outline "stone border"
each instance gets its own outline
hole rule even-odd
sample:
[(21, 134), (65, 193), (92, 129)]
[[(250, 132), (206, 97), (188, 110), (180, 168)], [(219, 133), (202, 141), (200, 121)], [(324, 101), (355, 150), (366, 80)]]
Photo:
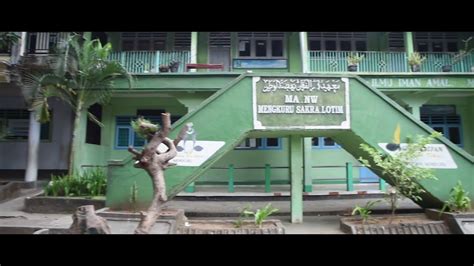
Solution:
[[(72, 234), (69, 232), (69, 228), (45, 228), (41, 229), (37, 229), (33, 232), (27, 233), (30, 234)], [(177, 226), (176, 227), (176, 222), (171, 220), (159, 220), (161, 219), (157, 220), (155, 226), (158, 224), (167, 224), (169, 228), (169, 230), (166, 234), (176, 234), (176, 230)], [(125, 222), (124, 220), (115, 218), (109, 218), (111, 219), (107, 219), (107, 221), (121, 221)], [(150, 233), (150, 235), (154, 235), (154, 233)], [(122, 236), (122, 233), (118, 234)], [(110, 234), (113, 235), (114, 233)]]
[(94, 205), (94, 209), (100, 209), (105, 207), (105, 200), (92, 199), (88, 199), (84, 197), (47, 197), (43, 196), (43, 191), (34, 196), (25, 198), (24, 207), (23, 211), (33, 213), (74, 213), (79, 206), (88, 205)]
[(466, 221), (473, 221), (474, 219), (474, 212), (457, 213), (449, 212), (445, 212), (441, 213), (441, 210), (435, 209), (426, 209), (425, 212), (428, 218), (435, 220), (441, 220), (445, 222), (447, 224), (454, 234), (466, 234), (466, 232), (463, 228), (462, 223)]
[[(97, 210), (96, 213), (97, 215), (102, 217), (108, 220), (119, 221), (140, 221), (140, 213), (136, 212), (113, 211), (107, 207)], [(168, 209), (164, 208), (160, 213), (160, 218), (156, 221), (173, 221), (175, 227), (183, 226), (187, 219), (184, 214), (184, 209)], [(173, 233), (176, 233), (176, 228), (173, 228)]]
[[(177, 234), (285, 234), (285, 229), (283, 225), (280, 220), (266, 220), (263, 224), (273, 224), (277, 226), (273, 228), (238, 228), (216, 229), (205, 229), (193, 228), (182, 226), (178, 228)], [(190, 223), (213, 224), (211, 223), (220, 224), (225, 223), (229, 223), (233, 224), (236, 220), (191, 220)], [(254, 224), (254, 221), (243, 221), (244, 224)]]
[(340, 228), (344, 233), (349, 234), (452, 234), (451, 226), (443, 221), (436, 220), (431, 222), (423, 223), (414, 223), (394, 224), (390, 225), (384, 224), (376, 225), (372, 224), (366, 225), (356, 224), (351, 221), (355, 221), (355, 218), (351, 217), (340, 218)]
[(22, 196), (21, 189), (30, 189), (37, 188), (43, 186), (45, 182), (43, 181), (28, 182), (16, 181), (8, 181), (6, 182), (1, 182), (5, 184), (0, 185), (0, 203), (3, 202)]

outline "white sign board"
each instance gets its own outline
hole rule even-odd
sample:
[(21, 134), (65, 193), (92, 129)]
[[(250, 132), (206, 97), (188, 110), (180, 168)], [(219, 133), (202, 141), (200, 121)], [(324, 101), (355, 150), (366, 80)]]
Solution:
[[(447, 169), (456, 169), (458, 168), (447, 148), (444, 144), (426, 144), (426, 150), (421, 153), (421, 156), (414, 161), (415, 165), (422, 168)], [(387, 149), (387, 143), (379, 143), (379, 146), (383, 149), (388, 153), (392, 155), (397, 153), (406, 148), (408, 144), (404, 143), (400, 144), (400, 149), (393, 151)]]
[[(201, 165), (221, 148), (226, 143), (223, 141), (198, 141), (194, 142), (187, 140), (184, 147), (184, 141), (182, 141), (177, 145), (178, 155), (169, 162), (174, 163), (178, 166), (196, 167)], [(166, 146), (162, 147), (158, 147), (160, 151), (163, 147), (166, 151)]]

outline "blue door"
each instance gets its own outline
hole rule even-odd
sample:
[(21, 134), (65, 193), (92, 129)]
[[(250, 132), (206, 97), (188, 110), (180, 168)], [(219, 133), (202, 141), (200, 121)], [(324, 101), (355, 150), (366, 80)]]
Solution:
[(366, 167), (361, 167), (359, 171), (360, 181), (362, 183), (375, 183), (379, 182), (379, 177), (368, 168)]

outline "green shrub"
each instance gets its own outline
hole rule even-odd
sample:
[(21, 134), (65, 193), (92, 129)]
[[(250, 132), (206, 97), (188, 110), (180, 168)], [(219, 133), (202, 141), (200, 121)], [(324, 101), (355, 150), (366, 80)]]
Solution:
[(356, 206), (353, 210), (352, 215), (354, 215), (359, 214), (363, 222), (364, 223), (368, 221), (372, 212), (372, 207), (379, 202), (381, 201), (379, 200), (375, 201), (368, 201), (364, 207), (361, 207), (357, 205)]
[(71, 197), (88, 196), (92, 197), (97, 196), (104, 196), (106, 193), (107, 180), (106, 175), (102, 169), (97, 168), (85, 172), (81, 175), (68, 175), (60, 176), (52, 175), (51, 180), (45, 188), (44, 191), (45, 196), (50, 196), (57, 197), (62, 196)]
[(453, 212), (464, 212), (470, 210), (471, 206), (471, 202), (469, 197), (468, 196), (469, 192), (466, 192), (463, 187), (461, 181), (458, 181), (456, 186), (451, 189), (450, 194), (450, 198), (445, 203), (441, 211), (441, 213), (445, 211), (446, 209)]
[[(421, 200), (421, 194), (426, 193), (425, 189), (420, 185), (420, 181), (429, 180), (437, 180), (433, 173), (432, 169), (419, 167), (416, 163), (416, 159), (419, 158), (427, 145), (433, 142), (434, 139), (441, 137), (441, 133), (434, 132), (428, 136), (417, 136), (417, 139), (410, 141), (405, 148), (397, 153), (390, 155), (380, 151), (366, 144), (361, 144), (360, 148), (369, 156), (372, 161), (374, 166), (382, 170), (382, 174), (388, 174), (390, 178), (390, 183), (391, 187), (388, 190), (388, 200), (391, 206), (392, 212), (391, 220), (394, 217), (395, 211), (398, 207), (398, 203), (402, 196), (406, 197), (416, 202)], [(365, 167), (371, 167), (370, 161), (361, 157), (359, 159)], [(399, 143), (391, 145), (399, 146)]]
[(255, 225), (256, 225), (259, 227), (261, 227), (266, 218), (272, 214), (278, 211), (278, 209), (272, 207), (270, 203), (269, 203), (262, 209), (257, 209), (257, 211), (255, 212), (249, 211), (248, 209), (244, 209), (243, 212), (243, 214), (247, 216), (254, 216)]

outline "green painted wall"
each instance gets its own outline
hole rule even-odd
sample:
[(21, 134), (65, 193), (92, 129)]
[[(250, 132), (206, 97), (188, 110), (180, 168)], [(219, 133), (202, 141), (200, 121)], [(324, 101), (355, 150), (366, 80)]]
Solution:
[[(226, 169), (212, 169), (215, 168), (227, 168), (229, 164), (233, 164), (235, 168), (235, 184), (264, 184), (264, 171), (265, 163), (277, 168), (271, 170), (271, 176), (272, 184), (289, 184), (289, 149), (288, 138), (282, 138), (282, 148), (278, 150), (233, 150), (226, 154), (205, 173), (196, 182), (203, 185), (208, 184), (226, 184), (228, 180)], [(311, 152), (312, 156), (311, 164), (312, 168), (310, 172), (314, 184), (328, 183), (331, 182), (343, 183), (345, 179), (345, 162), (351, 162), (354, 166), (354, 178), (358, 181), (360, 163), (351, 155), (341, 148), (329, 149), (321, 149), (313, 148)], [(237, 169), (240, 167), (261, 167), (261, 169)]]
[(297, 32), (288, 32), (286, 33), (287, 37), (288, 57), (289, 72), (295, 73), (302, 72), (302, 64), (301, 51), (299, 41), (299, 33)]
[[(166, 172), (167, 180), (168, 194), (172, 197), (203, 174), (219, 160), (225, 164), (224, 155), (244, 139), (252, 128), (251, 87), (251, 77), (256, 75), (243, 75), (232, 83), (226, 88), (218, 92), (201, 104), (196, 111), (187, 115), (175, 124), (171, 136), (175, 136), (185, 122), (192, 121), (195, 125), (196, 131), (200, 132), (200, 138), (206, 140), (225, 140), (226, 144), (222, 148), (200, 167), (177, 167), (171, 168)], [(396, 125), (400, 124), (402, 131), (402, 141), (406, 141), (407, 136), (421, 134), (427, 135), (433, 130), (421, 123), (390, 99), (375, 89), (367, 86), (362, 80), (355, 78), (350, 78), (351, 130), (295, 130), (262, 131), (260, 135), (277, 136), (281, 137), (296, 134), (303, 136), (325, 135), (331, 137), (355, 157), (368, 157), (358, 148), (362, 142), (378, 148), (378, 143), (391, 141)], [(438, 176), (439, 181), (428, 181), (422, 183), (431, 194), (423, 195), (424, 201), (423, 206), (440, 206), (442, 200), (446, 200), (450, 189), (458, 179), (462, 181), (468, 191), (473, 189), (473, 157), (451, 143), (442, 139), (438, 142), (447, 145), (459, 169), (436, 169), (434, 174)], [(129, 155), (126, 160), (112, 164), (109, 168), (109, 191), (107, 197), (107, 205), (116, 208), (128, 206), (127, 196), (134, 181), (144, 190), (140, 199), (144, 202), (148, 201), (151, 194), (150, 180), (143, 170), (132, 168), (132, 162)], [(382, 175), (380, 169), (373, 168), (377, 174)], [(390, 175), (384, 175), (385, 179), (390, 183)], [(376, 128), (369, 126), (376, 124)]]
[[(197, 63), (206, 64), (208, 63), (209, 50), (208, 41), (209, 37), (209, 33), (207, 32), (198, 32), (198, 36), (197, 55)], [(198, 70), (199, 71), (206, 71), (208, 70), (202, 69)]]

